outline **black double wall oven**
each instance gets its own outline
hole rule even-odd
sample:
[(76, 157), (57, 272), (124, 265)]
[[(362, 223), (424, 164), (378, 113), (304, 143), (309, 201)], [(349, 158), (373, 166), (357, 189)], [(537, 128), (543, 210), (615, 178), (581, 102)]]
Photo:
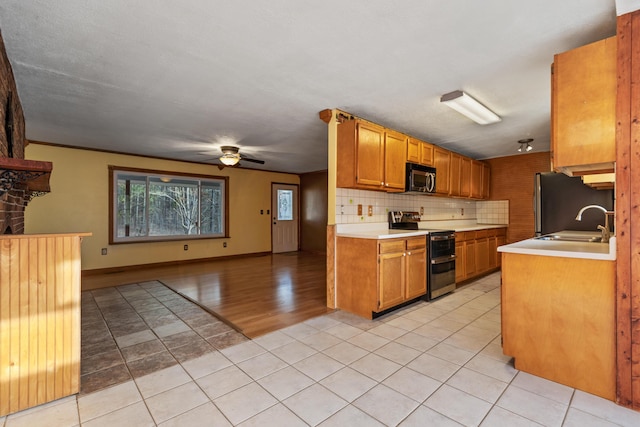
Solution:
[(455, 290), (455, 262), (456, 258), (455, 251), (455, 231), (444, 230), (442, 231), (430, 231), (427, 237), (428, 241), (429, 256), (428, 263), (428, 299), (430, 300), (439, 297)]

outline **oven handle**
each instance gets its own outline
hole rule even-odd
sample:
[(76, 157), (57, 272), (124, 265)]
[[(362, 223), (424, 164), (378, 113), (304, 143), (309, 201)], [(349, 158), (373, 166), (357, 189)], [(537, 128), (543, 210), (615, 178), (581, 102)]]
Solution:
[(434, 241), (453, 240), (455, 239), (455, 234), (448, 234), (450, 235), (436, 236), (430, 236), (430, 240)]
[(448, 255), (450, 256), (446, 256), (437, 258), (431, 260), (431, 264), (440, 264), (444, 263), (449, 262), (456, 259), (456, 255)]

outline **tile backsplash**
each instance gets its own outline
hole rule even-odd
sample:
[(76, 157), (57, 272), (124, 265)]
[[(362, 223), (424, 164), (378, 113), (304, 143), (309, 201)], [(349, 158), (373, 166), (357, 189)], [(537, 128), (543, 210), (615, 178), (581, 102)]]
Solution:
[[(392, 210), (419, 211), (423, 210), (422, 220), (475, 220), (479, 223), (494, 224), (508, 224), (508, 201), (479, 201), (421, 195), (399, 194), (361, 190), (336, 188), (336, 224), (376, 222), (386, 222), (388, 218), (388, 212)], [(358, 215), (358, 205), (362, 205), (362, 215)], [(372, 216), (368, 215), (370, 205), (372, 210)]]

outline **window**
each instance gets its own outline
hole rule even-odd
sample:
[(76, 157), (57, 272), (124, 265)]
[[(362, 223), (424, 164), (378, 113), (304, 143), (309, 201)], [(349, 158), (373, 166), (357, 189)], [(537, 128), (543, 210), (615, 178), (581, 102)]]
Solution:
[(277, 219), (280, 221), (293, 220), (293, 190), (288, 190), (278, 189), (277, 192), (278, 205), (277, 214)]
[(118, 243), (223, 237), (227, 237), (227, 188), (228, 178), (224, 177), (204, 176), (110, 167), (111, 188), (110, 195), (110, 226), (111, 234), (110, 243)]

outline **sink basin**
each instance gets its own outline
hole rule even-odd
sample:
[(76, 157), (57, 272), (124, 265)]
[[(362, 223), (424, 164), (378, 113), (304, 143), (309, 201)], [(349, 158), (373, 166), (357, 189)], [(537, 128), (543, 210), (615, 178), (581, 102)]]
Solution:
[(589, 236), (569, 235), (565, 235), (549, 234), (551, 235), (546, 235), (533, 238), (537, 240), (560, 241), (578, 242), (589, 243), (587, 242), (600, 243), (601, 241), (601, 237)]

